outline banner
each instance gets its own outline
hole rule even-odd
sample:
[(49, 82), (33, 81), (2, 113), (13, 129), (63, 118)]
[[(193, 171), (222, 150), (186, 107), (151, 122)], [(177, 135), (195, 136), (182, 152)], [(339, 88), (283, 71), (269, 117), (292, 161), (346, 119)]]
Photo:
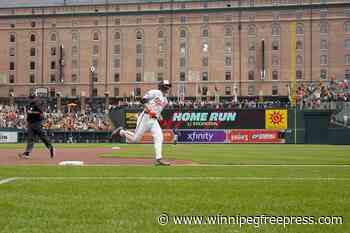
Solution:
[(137, 112), (125, 112), (125, 124), (127, 129), (135, 129), (137, 124), (137, 120), (138, 114)]
[(179, 130), (175, 132), (178, 136), (178, 142), (181, 143), (225, 143), (226, 141), (226, 131), (224, 130)]
[(186, 111), (166, 110), (162, 112), (163, 118), (162, 124), (163, 128), (174, 129), (172, 128), (181, 129), (235, 129), (233, 128), (242, 129), (265, 129), (265, 110), (224, 110), (202, 109), (200, 110)]
[(0, 131), (0, 143), (17, 143), (18, 141), (18, 132), (12, 132)]
[(232, 130), (227, 132), (229, 133), (227, 134), (228, 138), (227, 139), (229, 143), (285, 143), (285, 141), (282, 136), (283, 131), (273, 130)]
[[(170, 130), (163, 130), (163, 143), (168, 144), (173, 142), (174, 135), (172, 131)], [(143, 136), (139, 143), (142, 144), (146, 144), (153, 143), (153, 138), (151, 133), (150, 132), (146, 132)], [(127, 142), (129, 143), (128, 140)], [(133, 130), (132, 132), (134, 132)]]
[(288, 110), (282, 109), (284, 110), (278, 109), (273, 109), (271, 110), (266, 110), (265, 115), (265, 128), (268, 129), (287, 129), (288, 127)]
[[(163, 120), (160, 122), (163, 129), (193, 129), (191, 130), (200, 129), (283, 129), (283, 130), (288, 128), (288, 109), (274, 109), (244, 110), (240, 109), (240, 110), (199, 109), (193, 110), (177, 110), (165, 109), (162, 113)], [(125, 127), (129, 129), (135, 129), (136, 127), (138, 113), (134, 110), (128, 110), (124, 112)], [(117, 121), (119, 126), (121, 124), (121, 120), (113, 119), (118, 117), (113, 116), (111, 121)]]

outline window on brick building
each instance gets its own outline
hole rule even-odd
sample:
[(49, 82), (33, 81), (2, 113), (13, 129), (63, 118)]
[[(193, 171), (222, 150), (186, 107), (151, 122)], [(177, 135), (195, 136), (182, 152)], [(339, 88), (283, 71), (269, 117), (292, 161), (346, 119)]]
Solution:
[(204, 72), (202, 72), (202, 81), (208, 81), (208, 72), (206, 71)]
[(114, 76), (114, 82), (120, 82), (120, 73), (115, 73)]
[(55, 61), (51, 61), (50, 69), (51, 68), (53, 70), (57, 69), (56, 68), (56, 62)]
[(136, 82), (141, 82), (142, 78), (142, 76), (140, 72), (137, 72), (136, 75)]
[(30, 70), (35, 70), (35, 62), (33, 61), (31, 62), (30, 63)]
[(320, 60), (320, 64), (323, 65), (327, 65), (328, 63), (328, 56), (326, 55), (321, 55)]
[(16, 35), (13, 33), (11, 33), (10, 36), (10, 42), (12, 43), (16, 42)]
[(254, 96), (255, 94), (255, 87), (253, 85), (249, 85), (248, 88), (247, 92), (248, 96)]
[(320, 79), (324, 80), (327, 79), (327, 70), (323, 69), (320, 71)]
[(9, 70), (15, 70), (15, 63), (14, 62), (10, 62), (9, 66)]
[(36, 56), (36, 47), (35, 49), (34, 47), (30, 49), (30, 56)]
[(9, 77), (9, 83), (15, 83), (15, 76), (12, 74), (10, 74)]
[(296, 78), (297, 80), (301, 80), (303, 78), (303, 74), (301, 70), (297, 70), (296, 73)]
[(77, 89), (76, 88), (72, 88), (71, 91), (71, 96), (74, 96), (72, 97), (77, 96)]
[(30, 40), (31, 42), (35, 42), (36, 41), (36, 37), (35, 34), (31, 34), (30, 36)]
[(227, 86), (226, 88), (225, 86), (225, 95), (231, 95), (231, 87)]
[(119, 88), (114, 88), (114, 95), (115, 97), (119, 96)]
[(232, 79), (232, 75), (231, 71), (225, 71), (225, 80), (228, 81)]
[(278, 74), (278, 70), (277, 72), (276, 70), (272, 72), (272, 80), (278, 80), (279, 79)]
[(278, 86), (272, 86), (272, 96), (277, 96), (278, 94)]
[(279, 41), (276, 40), (272, 42), (272, 50), (276, 51), (279, 50)]
[(29, 79), (30, 84), (31, 83), (35, 83), (35, 75), (34, 74), (30, 74)]
[(56, 47), (51, 47), (50, 52), (51, 56), (56, 56), (56, 50), (57, 52)]
[(136, 97), (142, 96), (141, 95), (141, 88), (137, 87), (139, 88), (134, 88), (134, 93)]
[(164, 79), (164, 73), (160, 72), (158, 72), (157, 75), (157, 81), (163, 81)]
[(136, 39), (138, 40), (142, 40), (143, 39), (143, 35), (141, 31), (137, 31), (136, 34)]
[(118, 31), (114, 33), (114, 39), (116, 40), (120, 40), (121, 39), (121, 35), (119, 31)]
[(50, 82), (56, 82), (56, 75), (55, 74), (51, 74), (50, 77)]
[(14, 47), (10, 47), (12, 48), (9, 48), (9, 56), (15, 56), (16, 55), (16, 51)]
[(180, 81), (186, 81), (186, 73), (184, 72), (180, 72)]
[(255, 74), (253, 70), (252, 70), (248, 72), (248, 80), (252, 81), (253, 80), (255, 79)]
[(93, 39), (94, 41), (98, 41), (99, 39), (99, 32), (93, 32)]

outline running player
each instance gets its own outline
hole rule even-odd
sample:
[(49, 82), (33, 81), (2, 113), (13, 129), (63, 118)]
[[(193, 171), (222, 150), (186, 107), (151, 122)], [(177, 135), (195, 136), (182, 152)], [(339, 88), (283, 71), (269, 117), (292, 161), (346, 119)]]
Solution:
[(126, 130), (120, 127), (113, 131), (112, 137), (118, 135), (126, 138), (128, 142), (132, 143), (136, 143), (140, 141), (145, 132), (150, 131), (152, 135), (154, 144), (155, 152), (155, 165), (169, 166), (171, 164), (162, 159), (162, 153), (163, 135), (162, 130), (159, 124), (158, 120), (160, 120), (162, 111), (168, 103), (168, 101), (166, 97), (171, 87), (169, 80), (165, 80), (160, 82), (158, 86), (158, 90), (154, 89), (147, 92), (141, 101), (144, 105), (144, 110), (139, 115), (137, 121), (137, 125), (134, 133)]

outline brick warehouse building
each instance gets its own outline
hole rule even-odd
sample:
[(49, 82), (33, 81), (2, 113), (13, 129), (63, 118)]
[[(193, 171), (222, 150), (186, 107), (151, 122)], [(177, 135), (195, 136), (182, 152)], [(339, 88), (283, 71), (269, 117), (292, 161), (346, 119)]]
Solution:
[(50, 96), (59, 92), (66, 97), (90, 96), (88, 95), (119, 97), (134, 95), (139, 96), (161, 79), (169, 79), (173, 82), (172, 96), (214, 95), (231, 96), (235, 93), (241, 96), (286, 96), (291, 82), (297, 82), (328, 80), (332, 77), (340, 79), (350, 75), (350, 3), (346, 0), (311, 0), (307, 1), (295, 0), (234, 0), (230, 1), (142, 0), (56, 0), (39, 1), (12, 0), (0, 3), (0, 97), (6, 97), (13, 93), (16, 97), (27, 96), (31, 88), (42, 87), (48, 88)]

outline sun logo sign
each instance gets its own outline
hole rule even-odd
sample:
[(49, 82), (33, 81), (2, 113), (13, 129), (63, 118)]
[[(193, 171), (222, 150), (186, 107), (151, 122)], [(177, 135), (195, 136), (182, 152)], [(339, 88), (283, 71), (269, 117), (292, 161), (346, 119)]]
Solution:
[(283, 110), (274, 109), (270, 110), (266, 110), (265, 113), (265, 125), (266, 129), (287, 129), (288, 125), (288, 112), (287, 110)]

